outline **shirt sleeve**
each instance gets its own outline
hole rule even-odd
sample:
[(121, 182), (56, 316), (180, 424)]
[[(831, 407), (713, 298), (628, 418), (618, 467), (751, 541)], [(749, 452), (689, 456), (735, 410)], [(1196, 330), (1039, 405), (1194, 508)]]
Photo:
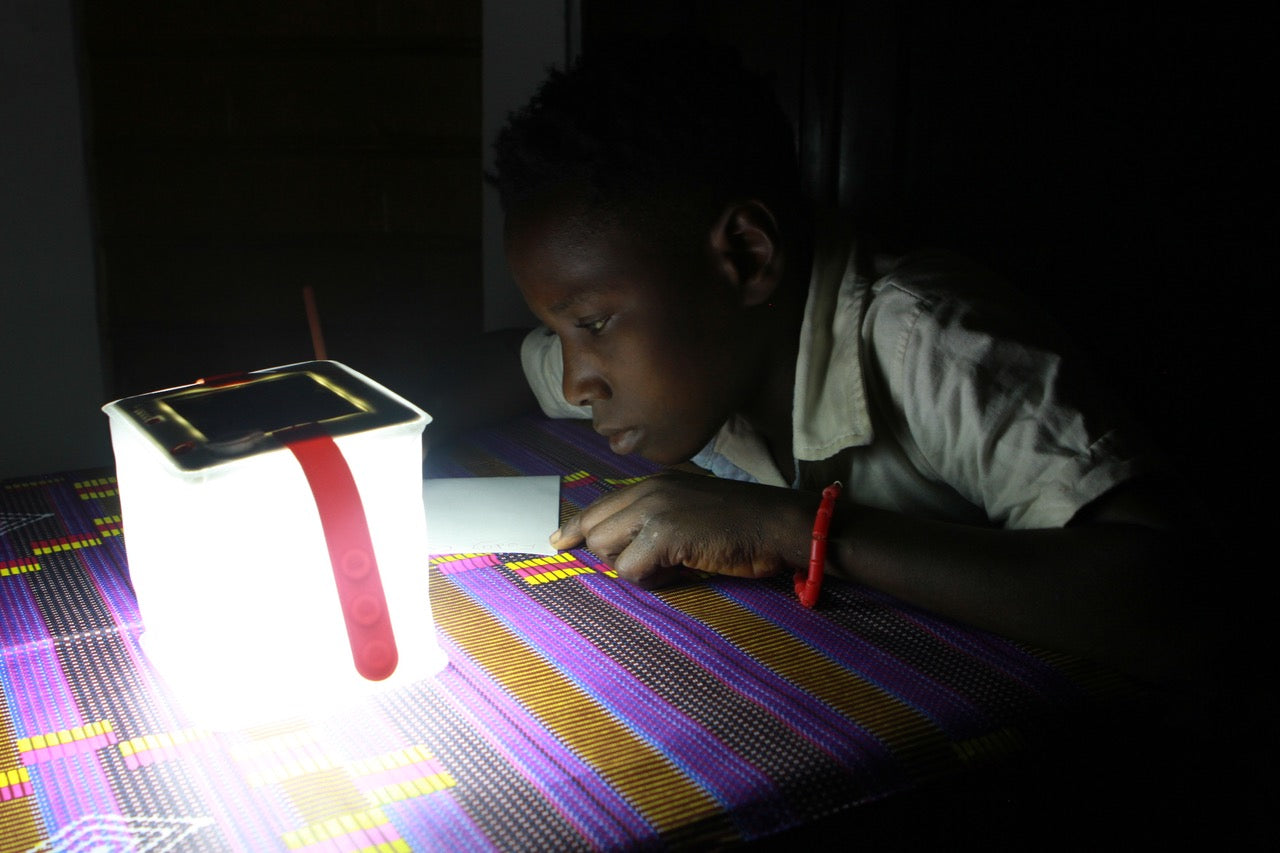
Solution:
[(573, 406), (564, 399), (562, 388), (563, 362), (559, 338), (543, 325), (530, 331), (521, 344), (521, 361), (525, 376), (544, 414), (554, 418), (591, 418), (590, 407)]
[(1008, 528), (1058, 527), (1067, 523), (1081, 508), (1116, 485), (1153, 467), (1155, 455), (1141, 446), (1132, 423), (1083, 370), (1083, 364), (1065, 355), (1061, 337), (1027, 305), (939, 290), (907, 276), (884, 283), (871, 338), (896, 410), (896, 430), (924, 475), (947, 483), (984, 511), (992, 522)]

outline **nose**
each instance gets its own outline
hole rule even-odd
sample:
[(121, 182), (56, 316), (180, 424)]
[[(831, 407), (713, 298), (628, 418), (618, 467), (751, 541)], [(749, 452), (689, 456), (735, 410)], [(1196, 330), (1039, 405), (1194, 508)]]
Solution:
[(595, 360), (568, 346), (564, 346), (562, 353), (562, 394), (567, 402), (576, 406), (589, 406), (594, 402), (611, 398), (611, 388), (602, 371)]

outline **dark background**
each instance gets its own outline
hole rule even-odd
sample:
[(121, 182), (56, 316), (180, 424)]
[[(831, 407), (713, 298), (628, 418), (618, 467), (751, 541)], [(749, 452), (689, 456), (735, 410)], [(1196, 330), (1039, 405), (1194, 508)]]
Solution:
[(781, 98), (796, 121), (803, 168), (811, 197), (853, 210), (865, 232), (895, 247), (941, 246), (963, 252), (1001, 273), (1050, 309), (1097, 361), (1102, 378), (1128, 399), (1235, 538), (1271, 512), (1256, 486), (1269, 481), (1273, 385), (1259, 379), (1270, 345), (1263, 306), (1274, 301), (1277, 220), (1271, 172), (1276, 143), (1269, 17), (1228, 3), (1173, 11), (1137, 3), (944, 3), (876, 1), (783, 3), (775, 0), (657, 0), (645, 4), (583, 3), (583, 50), (629, 31), (699, 33), (738, 45), (749, 63), (774, 73)]
[(82, 88), (110, 395), (123, 396), (190, 382), (202, 376), (305, 360), (313, 355), (301, 289), (312, 286), (323, 324), (327, 354), (390, 382), (388, 367), (421, 363), (479, 332), (481, 320), (481, 4), (476, 0), (330, 0), (322, 3), (174, 0), (81, 0), (75, 5), (81, 49)]
[[(1257, 483), (1269, 477), (1271, 384), (1259, 381), (1275, 266), (1276, 218), (1269, 172), (1275, 143), (1264, 16), (1225, 4), (1175, 13), (1127, 3), (966, 4), (856, 0), (710, 0), (625, 3), (584, 0), (579, 6), (583, 50), (625, 33), (696, 33), (737, 45), (749, 63), (773, 73), (780, 97), (795, 119), (807, 186), (813, 198), (853, 209), (866, 232), (900, 248), (938, 244), (972, 255), (1035, 295), (1079, 338), (1229, 528), (1267, 519)], [(197, 376), (306, 358), (310, 353), (300, 288), (315, 287), (330, 354), (389, 383), (481, 330), (480, 229), (480, 3), (471, 0), (287, 3), (96, 0), (77, 4), (109, 393), (118, 396), (190, 381)]]

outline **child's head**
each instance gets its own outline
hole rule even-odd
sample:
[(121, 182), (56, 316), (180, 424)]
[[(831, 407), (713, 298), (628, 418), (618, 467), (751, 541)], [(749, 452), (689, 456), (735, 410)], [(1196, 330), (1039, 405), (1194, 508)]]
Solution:
[(793, 129), (764, 78), (745, 69), (734, 50), (702, 42), (636, 40), (608, 45), (579, 59), (568, 72), (553, 70), (527, 106), (511, 115), (495, 141), (495, 170), (489, 177), (508, 216), (537, 197), (572, 186), (581, 190), (596, 222), (630, 218), (629, 228), (648, 223), (660, 228), (670, 220), (674, 196), (684, 197), (684, 204), (716, 207), (735, 200), (756, 199), (766, 204), (785, 228), (790, 228), (799, 208), (799, 182)]
[(668, 464), (694, 455), (732, 413), (747, 407), (758, 388), (776, 315), (768, 306), (783, 281), (791, 230), (799, 220), (798, 183), (793, 137), (787, 120), (762, 83), (728, 54), (712, 50), (632, 45), (585, 57), (567, 73), (554, 72), (525, 109), (514, 114), (496, 142), (495, 174), (489, 179), (498, 188), (506, 216), (506, 249), (512, 272), (533, 312), (561, 338), (564, 355), (564, 395), (570, 403), (591, 406), (596, 427), (609, 436), (616, 452), (635, 452)]

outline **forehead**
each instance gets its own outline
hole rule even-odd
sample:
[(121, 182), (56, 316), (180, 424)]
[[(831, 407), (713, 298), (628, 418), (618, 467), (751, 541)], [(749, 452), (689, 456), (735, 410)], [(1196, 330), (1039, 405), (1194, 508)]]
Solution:
[(531, 241), (542, 242), (553, 239), (560, 242), (577, 239), (619, 219), (603, 205), (590, 203), (590, 190), (578, 184), (569, 184), (564, 186), (544, 191), (522, 200), (506, 211), (504, 223), (504, 240), (508, 247), (524, 244)]
[(621, 217), (569, 200), (524, 207), (507, 218), (505, 229), (505, 248), (512, 272), (527, 300), (538, 309), (558, 312), (625, 286), (637, 287), (654, 278), (651, 274), (663, 263), (654, 253), (645, 249), (648, 242), (641, 232)]
[(581, 222), (545, 218), (522, 220), (517, 227), (507, 227), (506, 250), (510, 266), (518, 284), (527, 294), (534, 287), (557, 303), (564, 300), (585, 298), (590, 292), (599, 290), (621, 272), (633, 266), (634, 253), (625, 231), (616, 228), (602, 229), (586, 229)]

